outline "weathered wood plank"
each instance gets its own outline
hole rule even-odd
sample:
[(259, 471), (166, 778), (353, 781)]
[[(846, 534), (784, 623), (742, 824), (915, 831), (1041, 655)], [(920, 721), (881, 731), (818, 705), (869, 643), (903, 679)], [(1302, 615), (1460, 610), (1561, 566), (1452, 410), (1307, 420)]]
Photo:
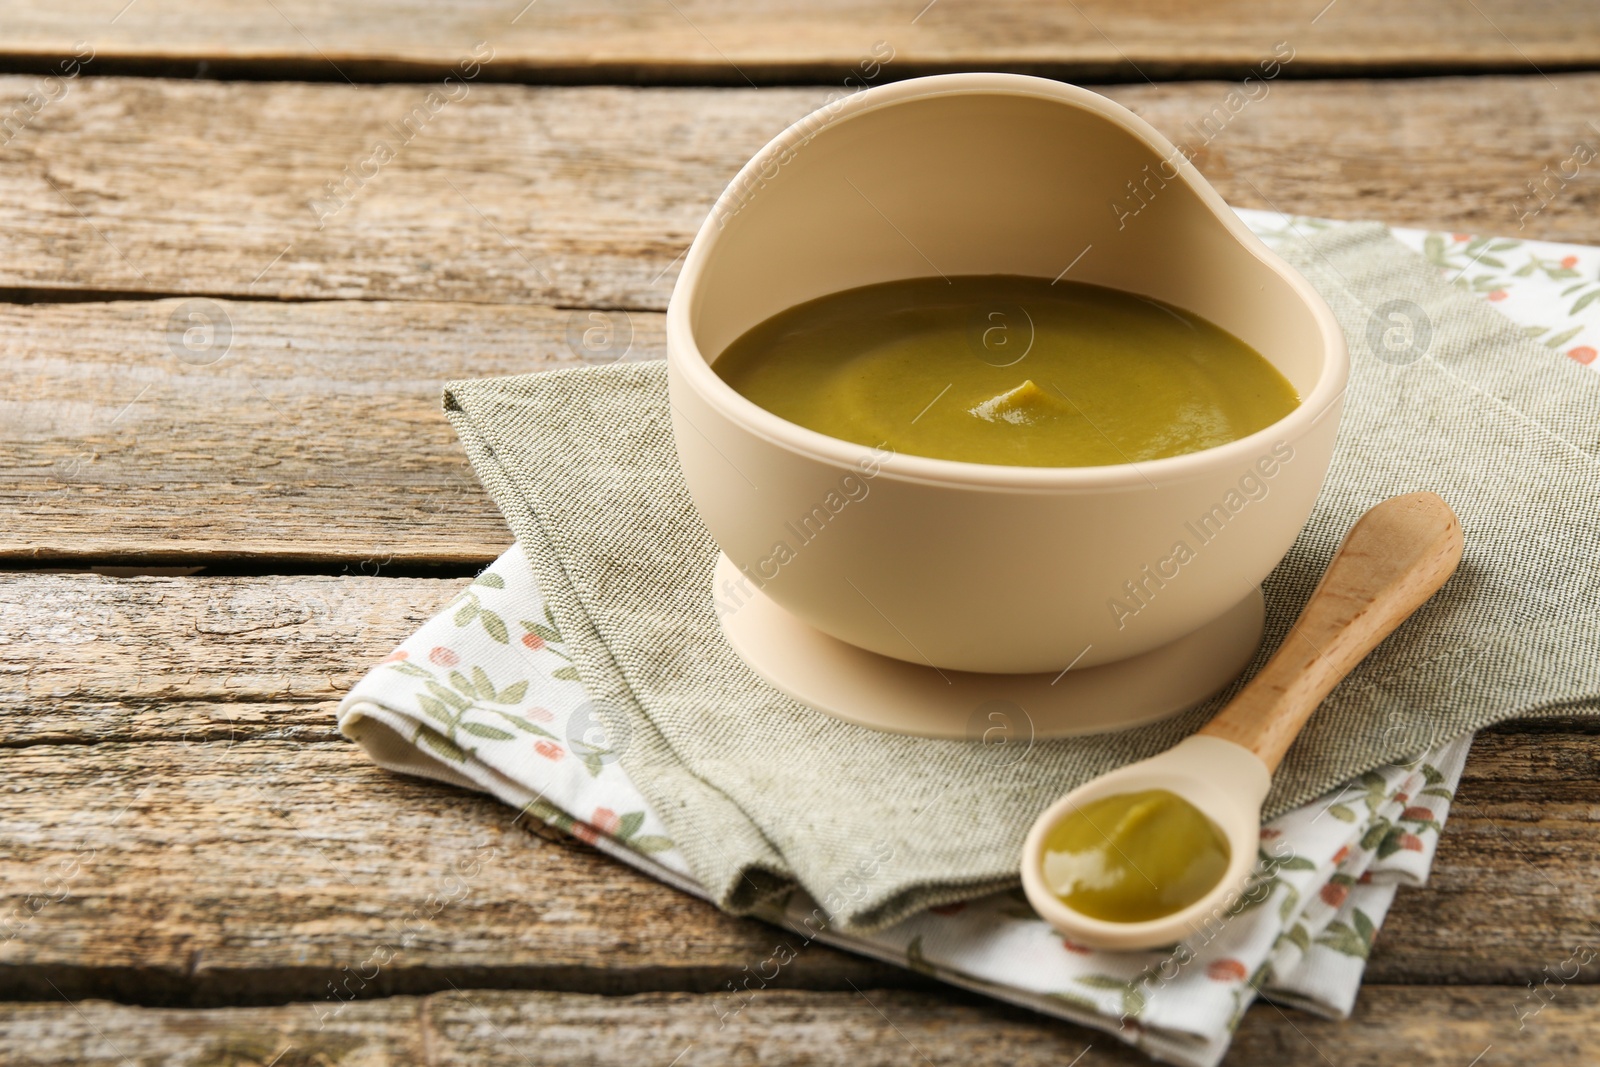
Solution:
[[(0, 147), (0, 226), (9, 237), (0, 288), (42, 295), (70, 291), (263, 297), (437, 300), (663, 309), (676, 262), (724, 184), (761, 143), (824, 100), (825, 90), (558, 89), (479, 85), (430, 116), (407, 141), (394, 128), (427, 99), (427, 87), (231, 83), (81, 78)], [(1229, 82), (1123, 86), (1107, 90), (1196, 151), (1200, 167), (1234, 203), (1335, 217), (1364, 217), (1493, 233), (1516, 232), (1530, 183), (1571, 156), (1575, 141), (1600, 138), (1585, 123), (1600, 110), (1600, 74), (1548, 77), (1274, 83), (1259, 100), (1228, 112)], [(1600, 241), (1600, 187), (1580, 173), (1520, 233)], [(28, 78), (0, 78), (0, 98), (23, 96)], [(395, 153), (387, 163), (370, 165), (380, 141)]]
[[(6, 936), (0, 947), (0, 996), (24, 999), (100, 996), (141, 1003), (209, 1005), (302, 999), (325, 1001), (468, 986), (622, 992), (660, 988), (714, 990), (772, 952), (773, 931), (759, 923), (734, 919), (566, 839), (537, 837), (513, 812), (486, 797), (378, 771), (352, 745), (236, 740), (229, 742), (33, 746), (2, 752), (8, 796), (0, 821), (0, 909)], [(793, 981), (832, 988), (855, 982), (906, 981), (901, 971), (813, 945), (796, 962)]]
[[(1505, 723), (1481, 734), (1474, 743), (1426, 889), (1398, 893), (1367, 971), (1374, 981), (1425, 981), (1429, 974), (1445, 981), (1494, 982), (1542, 982), (1541, 968), (1559, 969), (1574, 948), (1595, 941), (1595, 915), (1600, 915), (1600, 849), (1595, 848), (1595, 822), (1600, 821), (1600, 736), (1595, 736), (1595, 719), (1545, 723)], [(1468, 942), (1475, 937), (1493, 937), (1493, 928), (1509, 921), (1539, 946), (1516, 962), (1495, 950), (1475, 954)], [(1595, 981), (1588, 973), (1578, 981)]]
[[(512, 814), (493, 802), (441, 786), (383, 776), (349, 745), (237, 740), (204, 744), (33, 746), (0, 754), (13, 789), (1, 828), (0, 909), (18, 935), (0, 950), (0, 996), (48, 997), (49, 981), (71, 996), (96, 995), (147, 1003), (232, 1003), (322, 995), (385, 944), (405, 945), (376, 979), (351, 985), (361, 995), (436, 990), (449, 984), (599, 990), (716, 988), (771, 948), (772, 931), (729, 917), (575, 845), (536, 841), (510, 826)], [(1388, 981), (1535, 982), (1591, 933), (1592, 886), (1600, 870), (1593, 834), (1594, 785), (1574, 791), (1549, 782), (1535, 799), (1504, 800), (1494, 784), (1470, 788), (1450, 825), (1431, 889), (1405, 892), (1373, 960), (1373, 978)], [(916, 977), (817, 948), (793, 972), (797, 981), (836, 988), (868, 971), (893, 985)], [(471, 864), (479, 847), (491, 857), (460, 899), (409, 939), (399, 921), (460, 881), (457, 864)]]
[[(0, 532), (0, 557), (27, 562), (204, 562), (258, 558), (328, 564), (370, 574), (412, 562), (482, 565), (511, 543), (511, 535), (476, 479), (439, 405), (440, 388), (450, 378), (519, 373), (583, 363), (566, 338), (590, 323), (584, 313), (502, 304), (208, 302), (202, 311), (224, 317), (230, 337), (225, 351), (190, 353), (182, 345), (188, 302), (168, 300), (31, 306), (0, 305), (0, 446), (10, 458), (0, 489), (10, 520)], [(632, 357), (662, 354), (662, 315), (610, 313), (621, 331), (632, 333)]]
[[(713, 989), (770, 948), (771, 929), (724, 916), (572, 842), (540, 840), (511, 825), (513, 814), (485, 797), (381, 773), (332, 733), (333, 704), (351, 682), (461, 586), (464, 580), (317, 577), (113, 579), (90, 575), (11, 574), (0, 581), (0, 641), (9, 680), (0, 703), (0, 776), (8, 785), (0, 816), (0, 923), (11, 937), (0, 949), (0, 996), (50, 997), (50, 981), (72, 996), (108, 996), (148, 1003), (216, 1003), (317, 997), (397, 932), (397, 922), (440, 892), (457, 895), (362, 992), (365, 996), (460, 986)], [(1542, 723), (1528, 730), (1502, 726), (1479, 739), (1428, 890), (1402, 892), (1371, 965), (1373, 978), (1386, 981), (1529, 982), (1591, 934), (1592, 887), (1600, 876), (1600, 740), (1581, 723)], [(906, 973), (814, 947), (793, 973), (805, 985), (916, 982)], [(495, 851), (461, 890), (445, 884), (483, 845)]]
[[(1596, 824), (1600, 819), (1600, 742), (1592, 719), (1566, 722), (1559, 734), (1543, 728), (1552, 724), (1510, 722), (1480, 734), (1473, 748), (1426, 888), (1400, 891), (1386, 920), (1367, 972), (1374, 981), (1440, 980), (1482, 983), (1543, 981), (1542, 968), (1557, 968), (1575, 948), (1596, 938), (1594, 885), (1600, 876), (1600, 847), (1596, 846)], [(1496, 926), (1514, 925), (1528, 941), (1527, 952), (1496, 944)]]
[[(313, 297), (398, 295), (396, 302), (219, 300), (198, 310), (227, 316), (228, 350), (184, 347), (191, 308), (179, 300), (0, 306), (0, 445), (14, 459), (0, 475), (0, 504), (12, 518), (0, 533), (0, 559), (40, 562), (202, 563), (245, 558), (297, 565), (485, 564), (510, 541), (436, 406), (443, 380), (582, 364), (574, 350), (591, 313), (475, 300), (661, 307), (673, 280), (674, 262), (718, 187), (760, 140), (818, 100), (815, 91), (542, 90), (487, 86), (450, 111), (319, 234), (304, 202), (386, 112), (410, 100), (408, 87), (202, 85), (108, 79), (84, 82), (0, 151), (0, 219), (12, 241), (0, 282), (65, 295), (102, 286)], [(1527, 182), (1584, 136), (1579, 117), (1600, 112), (1600, 75), (1538, 79), (1278, 85), (1198, 152), (1201, 165), (1237, 203), (1336, 216), (1369, 216), (1514, 234)], [(1600, 187), (1582, 174), (1527, 224), (1526, 233), (1600, 240)], [(1221, 85), (1118, 89), (1116, 94), (1180, 137), (1223, 95)], [(608, 313), (631, 359), (661, 355), (661, 317), (639, 311)], [(544, 288), (535, 263), (561, 284)]]
[(514, 81), (632, 81), (741, 85), (845, 77), (877, 41), (893, 43), (893, 76), (963, 69), (1008, 69), (1082, 79), (1226, 76), (1252, 64), (1279, 39), (1295, 42), (1302, 72), (1319, 75), (1381, 71), (1554, 69), (1594, 63), (1600, 27), (1584, 5), (1560, 0), (1478, 0), (1477, 5), (1344, 0), (1335, 7), (1282, 0), (1242, 0), (1199, 6), (1175, 0), (1082, 0), (1074, 5), (1015, 0), (987, 4), (830, 0), (751, 5), (727, 0), (679, 0), (673, 4), (499, 0), (432, 6), (417, 0), (389, 5), (281, 0), (269, 6), (239, 0), (128, 5), (125, 0), (75, 0), (46, 6), (10, 0), (0, 10), (7, 32), (3, 58), (9, 69), (71, 54), (77, 41), (93, 41), (97, 64), (108, 71), (267, 77), (390, 79), (442, 77), (479, 40), (492, 43), (495, 57), (485, 77)]
[(0, 574), (0, 749), (36, 745), (91, 745), (109, 742), (235, 742), (249, 740), (336, 741), (334, 706), (360, 677), (466, 585), (470, 579), (304, 576), (259, 578), (117, 579), (86, 574), (22, 573)]
[[(103, 1002), (0, 1005), (0, 1045), (13, 1067), (95, 1067), (159, 1061), (177, 1067), (339, 1064), (361, 1066), (470, 1063), (487, 1067), (540, 1065), (763, 1063), (861, 1067), (918, 1062), (996, 1067), (1058, 1067), (1070, 1063), (1143, 1067), (1151, 1061), (1105, 1034), (951, 994), (865, 988), (848, 993), (767, 991), (723, 1026), (714, 997), (656, 993), (623, 997), (465, 989), (421, 998), (399, 997), (350, 1005), (324, 1024), (314, 1004), (199, 1010), (137, 1008)], [(1339, 1023), (1259, 1004), (1246, 1014), (1225, 1064), (1321, 1067), (1463, 1067), (1470, 1063), (1583, 1063), (1600, 1053), (1600, 989), (1565, 987), (1519, 1031), (1515, 1009), (1527, 990), (1501, 987), (1368, 986), (1351, 1021)]]

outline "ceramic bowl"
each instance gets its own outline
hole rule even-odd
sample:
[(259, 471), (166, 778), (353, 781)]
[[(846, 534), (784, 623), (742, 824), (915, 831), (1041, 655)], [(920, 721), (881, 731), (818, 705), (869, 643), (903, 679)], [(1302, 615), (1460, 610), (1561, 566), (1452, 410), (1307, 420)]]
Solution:
[[(668, 365), (674, 436), (687, 485), (704, 523), (730, 562), (782, 609), (829, 636), (882, 655), (954, 671), (1034, 673), (1117, 662), (1192, 634), (1238, 605), (1279, 562), (1307, 519), (1328, 468), (1349, 367), (1344, 338), (1328, 306), (1303, 278), (1255, 238), (1177, 148), (1131, 111), (1089, 90), (1047, 80), (995, 73), (909, 79), (836, 100), (782, 132), (745, 166), (717, 202), (686, 256), (667, 314)], [(1252, 345), (1284, 374), (1304, 399), (1289, 415), (1258, 433), (1209, 450), (1134, 464), (1075, 468), (996, 466), (879, 452), (786, 422), (735, 393), (711, 368), (719, 354), (743, 332), (790, 306), (855, 286), (937, 274), (1014, 274), (1089, 282), (1152, 297), (1199, 313)]]

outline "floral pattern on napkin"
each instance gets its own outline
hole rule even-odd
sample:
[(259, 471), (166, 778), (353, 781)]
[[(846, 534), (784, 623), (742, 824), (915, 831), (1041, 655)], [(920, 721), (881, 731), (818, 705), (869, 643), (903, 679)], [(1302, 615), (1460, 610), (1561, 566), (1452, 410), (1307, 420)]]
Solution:
[[(1461, 740), (1414, 766), (1381, 768), (1318, 803), (1286, 814), (1263, 828), (1261, 875), (1211, 937), (1165, 953), (1102, 953), (1066, 942), (1034, 914), (1018, 890), (933, 910), (872, 935), (841, 935), (829, 929), (826, 912), (801, 891), (762, 915), (794, 932), (787, 946), (796, 955), (814, 940), (885, 959), (988, 994), (1104, 1028), (1177, 1062), (1208, 1063), (1221, 1056), (1230, 1030), (1260, 988), (1327, 1014), (1348, 1012), (1372, 938), (1398, 885), (1423, 879), (1470, 740)], [(361, 719), (377, 719), (402, 733), (421, 755), (561, 829), (683, 886), (691, 874), (617, 760), (628, 739), (608, 738), (579, 684), (520, 547), (513, 547), (359, 683), (341, 707), (341, 725), (358, 736)], [(729, 977), (719, 1013), (738, 1012), (761, 987), (745, 974)], [(1322, 955), (1351, 957), (1336, 983), (1301, 974)], [(398, 769), (426, 772), (427, 763)]]
[[(789, 929), (772, 974), (815, 940), (902, 965), (966, 988), (1105, 1030), (1165, 1061), (1210, 1067), (1223, 1057), (1233, 1028), (1258, 993), (1333, 1018), (1351, 1012), (1368, 955), (1398, 887), (1424, 883), (1472, 740), (1469, 736), (1438, 747), (1411, 764), (1383, 767), (1264, 826), (1257, 875), (1245, 893), (1202, 934), (1162, 952), (1105, 953), (1067, 942), (1034, 914), (1019, 889), (931, 910), (868, 936), (831, 931), (825, 911), (800, 890), (760, 914)], [(555, 621), (544, 605), (519, 544), (509, 550), (358, 684), (339, 706), (340, 726), (388, 768), (475, 786), (689, 892), (698, 890), (683, 858), (618, 761), (629, 739), (608, 737), (568, 660)], [(1456, 283), (1494, 303), (1560, 356), (1593, 366), (1600, 328), (1600, 249), (1395, 229), (1396, 237), (1425, 255)], [(1269, 245), (1338, 223), (1243, 210), (1240, 214)], [(746, 968), (719, 991), (719, 1015), (737, 1015), (767, 983)], [(374, 722), (411, 746), (405, 759), (369, 743)]]

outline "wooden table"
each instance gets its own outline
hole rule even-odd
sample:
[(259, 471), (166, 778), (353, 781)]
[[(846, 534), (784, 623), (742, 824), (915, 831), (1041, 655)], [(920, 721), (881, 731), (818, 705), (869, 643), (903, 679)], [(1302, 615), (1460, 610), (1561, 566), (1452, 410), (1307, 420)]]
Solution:
[[(576, 364), (568, 329), (592, 308), (632, 331), (632, 356), (657, 356), (677, 261), (722, 185), (763, 141), (838, 88), (939, 71), (1000, 68), (1096, 83), (1180, 141), (1281, 41), (1295, 58), (1197, 154), (1198, 165), (1235, 205), (1462, 230), (1600, 242), (1600, 185), (1584, 170), (1518, 231), (1527, 185), (1600, 136), (1600, 19), (1587, 0), (1247, 0), (1210, 8), (1177, 0), (834, 0), (758, 6), (736, 0), (520, 0), (364, 5), (348, 0), (0, 0), (0, 344), (3, 348), (0, 693), (0, 1060), (8, 1064), (819, 1063), (1069, 1064), (1142, 1063), (1111, 1038), (931, 986), (915, 974), (814, 946), (730, 1025), (718, 1027), (715, 992), (772, 952), (773, 929), (718, 913), (473, 794), (381, 773), (334, 731), (333, 706), (349, 685), (510, 542), (437, 407), (443, 380)], [(1600, 863), (1600, 726), (1559, 718), (1487, 730), (1476, 743), (1428, 890), (1402, 892), (1374, 953), (1355, 1019), (1342, 1025), (1259, 1004), (1242, 1025), (1230, 1064), (1594, 1063), (1600, 1043), (1599, 963), (1586, 964)], [(464, 889), (451, 873), (486, 856)]]

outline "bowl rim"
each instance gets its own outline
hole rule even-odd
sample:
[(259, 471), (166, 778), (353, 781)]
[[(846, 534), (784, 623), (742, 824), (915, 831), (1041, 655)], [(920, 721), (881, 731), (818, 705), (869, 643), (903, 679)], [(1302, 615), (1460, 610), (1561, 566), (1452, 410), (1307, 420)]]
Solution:
[[(1095, 92), (1068, 83), (1024, 75), (993, 73), (959, 73), (909, 79), (863, 90), (815, 109), (774, 137), (743, 166), (716, 201), (689, 248), (668, 305), (666, 326), (669, 379), (682, 381), (723, 416), (773, 445), (838, 467), (871, 470), (897, 480), (992, 489), (1050, 491), (1137, 489), (1233, 471), (1271, 453), (1273, 445), (1301, 439), (1331, 413), (1337, 418), (1348, 381), (1349, 355), (1344, 333), (1325, 300), (1297, 270), (1266, 246), (1171, 141), (1131, 110)], [(700, 349), (689, 322), (691, 301), (720, 236), (719, 215), (740, 210), (737, 194), (776, 158), (830, 126), (880, 109), (946, 95), (1025, 96), (1090, 111), (1118, 125), (1166, 159), (1217, 220), (1244, 249), (1285, 281), (1310, 310), (1323, 338), (1324, 361), (1315, 385), (1289, 413), (1261, 430), (1218, 446), (1158, 459), (1085, 467), (1009, 466), (944, 459), (887, 451), (833, 437), (788, 421), (742, 396), (718, 376)], [(687, 419), (680, 405), (672, 404), (674, 415)]]

